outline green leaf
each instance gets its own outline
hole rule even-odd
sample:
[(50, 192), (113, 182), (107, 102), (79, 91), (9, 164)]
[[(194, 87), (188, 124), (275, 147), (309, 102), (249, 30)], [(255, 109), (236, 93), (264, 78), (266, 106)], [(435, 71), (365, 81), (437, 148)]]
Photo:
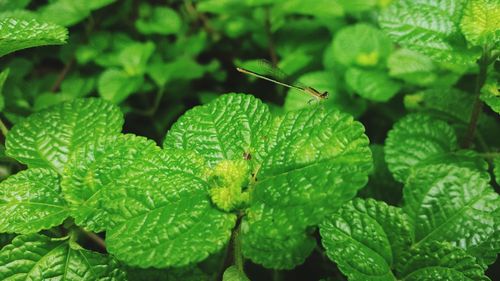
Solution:
[(69, 214), (66, 202), (62, 197), (58, 174), (54, 171), (46, 169), (29, 169), (11, 176), (0, 183), (0, 232), (17, 233), (35, 233), (43, 229), (47, 229), (60, 224), (67, 218)]
[(412, 281), (423, 280), (449, 280), (458, 281), (481, 280), (485, 281), (490, 280), (484, 274), (484, 270), (477, 264), (475, 259), (465, 253), (462, 249), (456, 248), (446, 243), (433, 243), (420, 247), (411, 249), (400, 262), (396, 268), (398, 280)]
[(500, 92), (499, 87), (497, 82), (491, 82), (493, 81), (486, 83), (481, 90), (481, 93), (480, 98), (494, 111), (499, 114), (500, 114)]
[(94, 10), (99, 9), (106, 6), (111, 4), (117, 1), (115, 0), (90, 0), (86, 1), (87, 5), (88, 5), (89, 9)]
[(425, 244), (434, 241), (444, 241), (467, 250), (480, 247), (481, 251), (474, 250), (480, 260), (484, 258), (488, 259), (487, 263), (494, 262), (490, 258), (500, 251), (500, 233), (497, 232), (499, 219), (494, 217), (494, 212), (500, 207), (500, 200), (498, 195), (489, 184), (489, 178), (485, 178), (478, 171), (460, 167), (450, 164), (442, 164), (440, 165), (428, 165), (414, 170), (407, 179), (404, 190), (404, 210), (408, 215), (414, 227), (415, 246)]
[(112, 221), (100, 206), (104, 203), (101, 194), (104, 189), (112, 187), (128, 178), (137, 177), (141, 174), (158, 169), (155, 167), (161, 164), (162, 160), (159, 156), (161, 149), (151, 140), (133, 135), (118, 135), (98, 138), (97, 140), (88, 142), (74, 151), (69, 157), (61, 184), (65, 199), (72, 205), (71, 214), (77, 224), (88, 230), (99, 232), (114, 225)]
[(389, 3), (393, 0), (337, 0), (334, 2), (339, 2), (339, 3), (343, 8), (346, 12), (355, 14), (357, 13), (364, 12), (372, 10), (378, 6), (383, 7), (387, 5), (387, 3)]
[(102, 206), (111, 216), (115, 224), (107, 231), (106, 242), (108, 251), (129, 265), (141, 267), (154, 267), (158, 268), (170, 266), (180, 267), (203, 260), (212, 254), (220, 250), (228, 242), (236, 220), (236, 214), (222, 212), (214, 207), (208, 195), (209, 184), (201, 176), (206, 169), (205, 160), (192, 153), (175, 150), (167, 150), (164, 154), (164, 163), (155, 171), (132, 177), (116, 182), (105, 189), (102, 195), (106, 203)]
[(17, 236), (10, 245), (5, 246), (0, 252), (0, 264), (2, 264), (2, 269), (0, 275), (0, 280), (32, 280), (36, 281), (49, 280), (69, 280), (92, 281), (118, 281), (127, 280), (124, 271), (121, 270), (117, 261), (110, 257), (94, 252), (86, 250), (67, 240), (56, 239), (52, 239), (46, 236), (36, 234)]
[(147, 63), (149, 59), (153, 53), (155, 49), (155, 43), (149, 41), (145, 43), (139, 43), (135, 42), (126, 46), (119, 54), (118, 59), (126, 74), (130, 76), (136, 76), (143, 75), (146, 71)]
[(379, 70), (367, 70), (352, 67), (347, 70), (345, 79), (348, 86), (352, 89), (359, 95), (366, 99), (381, 102), (385, 102), (389, 100), (398, 93), (401, 88), (400, 84), (390, 78), (387, 73)]
[(252, 228), (252, 226), (243, 221), (242, 226), (242, 248), (244, 256), (251, 259), (254, 262), (262, 265), (267, 268), (274, 269), (292, 269), (298, 265), (302, 264), (311, 253), (316, 245), (316, 241), (311, 235), (307, 235), (304, 231), (282, 233), (278, 236), (275, 235), (276, 232), (266, 232), (265, 230)]
[(395, 278), (391, 270), (394, 265), (407, 250), (411, 244), (411, 225), (408, 219), (400, 208), (392, 207), (382, 202), (371, 199), (355, 199), (345, 204), (337, 213), (329, 216), (320, 226), (320, 234), (328, 257), (336, 263), (340, 269), (351, 281), (360, 280), (394, 280)]
[(495, 157), (493, 160), (493, 172), (495, 179), (496, 183), (500, 185), (500, 155), (499, 157)]
[(250, 281), (246, 275), (235, 266), (229, 266), (224, 272), (223, 277), (223, 281)]
[(143, 3), (139, 9), (139, 13), (140, 17), (135, 21), (135, 26), (137, 30), (141, 33), (146, 35), (155, 34), (167, 35), (171, 34), (175, 34), (180, 31), (181, 25), (181, 20), (178, 14), (174, 10), (167, 7), (157, 6), (151, 6), (147, 4)]
[[(273, 126), (261, 142), (263, 150), (255, 183), (252, 193), (250, 207), (246, 210), (247, 215), (244, 219), (250, 229), (256, 233), (261, 232), (283, 240), (290, 231), (304, 231), (306, 227), (318, 224), (325, 214), (337, 208), (355, 195), (356, 191), (366, 184), (368, 175), (372, 167), (371, 153), (369, 149), (363, 126), (346, 114), (335, 111), (328, 111), (321, 107), (316, 107), (291, 112), (275, 119)], [(257, 247), (260, 242), (256, 239), (252, 247)], [(255, 261), (260, 257), (249, 257)]]
[(312, 16), (320, 18), (324, 17), (325, 18), (339, 17), (345, 15), (342, 7), (337, 1), (323, 0), (318, 0), (311, 2), (299, 1), (284, 1), (275, 6), (277, 10), (282, 11), (287, 14), (298, 14)]
[(99, 77), (97, 86), (99, 94), (102, 98), (111, 102), (115, 104), (121, 103), (123, 101), (129, 96), (137, 91), (144, 82), (144, 78), (141, 76), (130, 76), (122, 70), (111, 68), (103, 72)]
[(27, 48), (46, 45), (58, 45), (66, 43), (68, 32), (66, 28), (55, 24), (45, 22), (41, 22), (35, 19), (27, 20), (12, 18), (0, 19), (0, 57), (15, 51)]
[(438, 88), (431, 88), (409, 95), (405, 95), (405, 106), (411, 110), (418, 110), (435, 115), (441, 118), (465, 124), (468, 124), (472, 111), (472, 105), (474, 102), (474, 96), (462, 90), (446, 87), (447, 88), (440, 87)]
[(39, 167), (52, 168), (61, 174), (70, 153), (83, 144), (100, 136), (120, 133), (123, 122), (123, 116), (118, 108), (102, 100), (96, 99), (78, 99), (71, 102), (63, 103), (40, 112), (35, 113), (13, 127), (7, 136), (6, 143), (7, 154), (22, 163), (26, 164), (31, 168)]
[(494, 45), (500, 43), (500, 3), (496, 0), (469, 0), (465, 6), (463, 11), (463, 15), (461, 19), (460, 26), (462, 32), (466, 38), (471, 44), (480, 46), (490, 44)]
[(383, 30), (393, 39), (405, 47), (427, 55), (436, 60), (442, 62), (463, 65), (471, 65), (480, 55), (479, 51), (467, 49), (464, 38), (459, 31), (458, 24), (463, 7), (464, 1), (458, 0), (448, 0), (444, 1), (424, 0), (420, 1), (406, 0), (395, 1), (386, 9), (381, 12), (379, 19), (379, 23)]
[(5, 104), (3, 93), (3, 88), (6, 80), (9, 74), (10, 70), (8, 67), (7, 69), (6, 69), (0, 73), (0, 112), (2, 112), (4, 108)]
[(389, 132), (384, 149), (386, 162), (395, 179), (402, 182), (406, 179), (410, 172), (411, 168), (420, 162), (437, 155), (450, 152), (458, 148), (457, 139), (453, 128), (445, 122), (427, 115), (419, 114), (409, 114), (397, 122)]
[(374, 172), (370, 175), (368, 183), (357, 195), (364, 198), (373, 198), (387, 203), (391, 205), (398, 205), (402, 198), (402, 185), (398, 182), (396, 182), (391, 174), (385, 161), (384, 149), (382, 145), (376, 144), (371, 144), (370, 148), (372, 152), (374, 163)]
[(209, 276), (201, 270), (198, 266), (194, 265), (178, 268), (157, 269), (151, 268), (144, 269), (136, 268), (127, 268), (127, 274), (128, 280), (135, 281), (198, 281), (210, 281)]
[(200, 107), (196, 107), (188, 111), (174, 124), (165, 137), (163, 144), (164, 148), (176, 148), (195, 151), (206, 158), (211, 167), (221, 160), (230, 160), (243, 159), (243, 153), (249, 153), (253, 155), (264, 134), (270, 119), (269, 109), (259, 100), (249, 95), (233, 94), (229, 94), (223, 96), (204, 106)]
[(89, 6), (86, 2), (69, 0), (56, 0), (51, 2), (47, 5), (42, 7), (38, 12), (42, 19), (49, 22), (68, 27), (74, 25), (89, 16), (91, 11)]
[(402, 49), (397, 50), (390, 55), (388, 59), (387, 65), (389, 69), (389, 76), (401, 79), (409, 83), (421, 86), (426, 86), (434, 82), (438, 78), (436, 72), (435, 74), (436, 67), (432, 60), (427, 56), (409, 49), (402, 48)]
[(338, 31), (332, 42), (333, 46), (332, 52), (335, 60), (347, 67), (352, 66), (359, 66), (368, 67), (375, 66), (379, 64), (383, 64), (385, 60), (392, 50), (392, 43), (388, 37), (385, 34), (375, 27), (364, 23), (346, 27)]
[(163, 87), (169, 82), (173, 80), (190, 80), (194, 79), (201, 78), (206, 71), (206, 67), (198, 63), (192, 58), (183, 56), (175, 59), (176, 60), (167, 63), (159, 61), (154, 61), (147, 66), (147, 73), (154, 81), (158, 86)]
[(22, 9), (28, 5), (31, 1), (32, 0), (19, 0), (15, 1), (7, 0), (0, 0), (0, 11), (14, 10), (18, 9)]

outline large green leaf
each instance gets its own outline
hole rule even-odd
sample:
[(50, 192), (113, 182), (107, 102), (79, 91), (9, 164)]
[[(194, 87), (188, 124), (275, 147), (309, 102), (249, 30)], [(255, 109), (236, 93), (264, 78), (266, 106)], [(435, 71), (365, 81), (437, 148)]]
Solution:
[(388, 59), (387, 65), (389, 69), (389, 76), (401, 79), (409, 83), (424, 86), (428, 85), (437, 79), (437, 73), (435, 73), (436, 67), (432, 60), (427, 56), (409, 49), (403, 48), (392, 53)]
[(381, 102), (385, 102), (391, 99), (400, 90), (401, 86), (398, 82), (391, 79), (387, 73), (379, 70), (369, 70), (353, 67), (346, 71), (345, 78), (347, 85), (359, 95), (366, 99)]
[(442, 280), (459, 281), (482, 280), (486, 281), (490, 279), (485, 276), (483, 268), (477, 264), (475, 259), (471, 256), (467, 255), (462, 249), (453, 247), (447, 243), (432, 243), (427, 245), (408, 251), (405, 256), (396, 267), (398, 280), (412, 281), (429, 280)]
[(108, 229), (107, 233), (106, 242), (109, 252), (130, 265), (142, 267), (154, 267), (159, 268), (169, 266), (178, 267), (203, 260), (209, 255), (218, 251), (228, 242), (236, 220), (236, 215), (222, 212), (215, 208), (208, 195), (209, 185), (202, 176), (206, 169), (204, 159), (192, 153), (175, 150), (168, 150), (162, 155), (163, 163), (157, 170), (116, 181), (102, 192), (103, 202), (107, 202), (102, 207), (109, 215), (113, 222), (113, 227)]
[(6, 145), (6, 153), (10, 156), (32, 168), (39, 167), (51, 168), (61, 173), (70, 153), (83, 144), (104, 135), (116, 134), (120, 132), (124, 121), (122, 114), (118, 108), (102, 100), (96, 99), (78, 99), (70, 102), (63, 103), (31, 115), (27, 118), (13, 127), (7, 136)]
[(121, 270), (119, 265), (113, 258), (81, 248), (73, 242), (67, 240), (56, 239), (52, 239), (46, 236), (35, 234), (18, 236), (14, 239), (11, 244), (4, 247), (0, 252), (0, 263), (3, 267), (0, 271), (0, 279), (5, 281), (28, 280), (34, 281), (53, 280), (105, 281), (116, 281), (127, 280), (124, 271)]
[(291, 231), (286, 233), (282, 233), (276, 237), (276, 232), (270, 229), (269, 233), (265, 230), (255, 228), (244, 221), (242, 225), (242, 248), (244, 256), (251, 259), (254, 262), (262, 265), (267, 268), (278, 269), (292, 269), (298, 265), (302, 264), (311, 253), (316, 245), (316, 241), (312, 236), (307, 234), (303, 231)]
[(161, 150), (154, 141), (132, 135), (118, 135), (100, 138), (95, 141), (91, 141), (75, 150), (69, 157), (61, 185), (66, 199), (72, 206), (71, 214), (75, 219), (77, 224), (95, 232), (101, 231), (112, 226), (111, 221), (100, 206), (107, 203), (102, 201), (101, 194), (106, 187), (114, 188), (117, 182), (126, 183), (127, 178), (136, 177), (140, 174), (155, 170), (163, 163), (160, 154)]
[(67, 29), (61, 26), (47, 22), (43, 22), (33, 19), (27, 20), (9, 17), (11, 18), (4, 18), (0, 20), (0, 57), (12, 52), (23, 49), (33, 47), (47, 45), (57, 45), (66, 43), (68, 35)]
[(464, 9), (462, 18), (460, 23), (460, 27), (462, 32), (468, 41), (474, 45), (481, 45), (492, 44), (492, 45), (500, 43), (500, 2), (497, 0), (468, 0)]
[(360, 280), (393, 280), (394, 276), (391, 270), (411, 244), (411, 225), (408, 218), (401, 209), (389, 206), (383, 202), (372, 200), (354, 199), (343, 206), (338, 212), (328, 216), (320, 226), (322, 241), (328, 256), (338, 265), (340, 269), (351, 281)]
[(427, 115), (419, 114), (410, 114), (398, 121), (389, 132), (384, 149), (385, 153), (385, 158), (389, 168), (396, 180), (403, 182), (410, 172), (411, 168), (420, 162), (437, 155), (450, 152), (458, 148), (457, 139), (453, 128), (445, 122)]
[(166, 136), (163, 144), (165, 148), (173, 147), (182, 149), (193, 150), (202, 155), (207, 159), (211, 166), (222, 160), (227, 160), (242, 159), (244, 153), (249, 153), (253, 155), (257, 148), (257, 144), (261, 141), (267, 128), (270, 118), (269, 109), (259, 100), (249, 95), (233, 94), (227, 94), (204, 106), (193, 108), (184, 114), (172, 127)]
[(416, 1), (410, 0), (395, 1), (386, 9), (381, 12), (379, 19), (379, 23), (392, 39), (406, 47), (425, 54), (439, 61), (459, 64), (470, 65), (479, 57), (480, 53), (473, 50), (469, 50), (466, 45), (465, 40), (459, 31), (458, 25), (464, 4), (464, 0), (445, 0), (441, 1), (427, 0)]
[(46, 229), (61, 224), (69, 215), (69, 211), (65, 202), (60, 193), (59, 176), (55, 171), (47, 169), (40, 168), (38, 169), (29, 169), (9, 177), (4, 181), (0, 183), (0, 232), (17, 233), (35, 233), (42, 229)]
[(448, 164), (428, 165), (414, 170), (407, 179), (404, 190), (404, 210), (409, 216), (414, 227), (415, 246), (435, 241), (445, 241), (467, 250), (480, 247), (482, 251), (474, 250), (480, 260), (484, 260), (488, 264), (495, 261), (490, 259), (496, 255), (500, 246), (500, 235), (498, 231), (498, 221), (495, 217), (495, 211), (500, 207), (500, 200), (498, 195), (489, 184), (489, 178), (484, 178), (479, 171)]
[(385, 34), (375, 27), (367, 24), (361, 23), (353, 26), (349, 26), (342, 29), (337, 33), (333, 40), (333, 47), (331, 50), (336, 61), (337, 61), (346, 66), (375, 66), (379, 64), (383, 64), (385, 60), (392, 50), (392, 42)]
[[(368, 175), (372, 167), (371, 153), (369, 149), (363, 126), (347, 115), (336, 111), (328, 111), (321, 107), (315, 107), (297, 111), (293, 111), (275, 119), (274, 125), (261, 141), (262, 156), (251, 198), (251, 204), (244, 219), (252, 231), (266, 233), (276, 239), (284, 239), (290, 231), (303, 231), (309, 226), (318, 224), (325, 214), (338, 207), (355, 195), (356, 191), (366, 184)], [(255, 260), (262, 259), (262, 253), (249, 257)], [(256, 238), (253, 247), (258, 247)]]

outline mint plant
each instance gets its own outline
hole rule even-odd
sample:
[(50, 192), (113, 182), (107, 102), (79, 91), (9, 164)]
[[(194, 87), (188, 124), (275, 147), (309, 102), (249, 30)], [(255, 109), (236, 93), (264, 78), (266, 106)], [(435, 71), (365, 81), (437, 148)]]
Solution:
[[(221, 280), (225, 281), (274, 280), (496, 280), (500, 245), (500, 139), (498, 72), (500, 33), (500, 5), (496, 0), (288, 1), (122, 1), (104, 0), (82, 1), (58, 0), (43, 2), (25, 0), (0, 2), (0, 280)], [(234, 67), (253, 68), (262, 57), (286, 72), (293, 83), (299, 82), (329, 93), (329, 99), (312, 102), (309, 94), (293, 89), (284, 89), (240, 75)]]

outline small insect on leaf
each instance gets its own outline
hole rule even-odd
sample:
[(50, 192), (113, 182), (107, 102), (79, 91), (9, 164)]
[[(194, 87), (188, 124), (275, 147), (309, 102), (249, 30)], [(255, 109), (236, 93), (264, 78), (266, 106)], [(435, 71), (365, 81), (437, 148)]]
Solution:
[(286, 87), (291, 89), (295, 89), (301, 91), (314, 97), (314, 100), (323, 100), (328, 98), (328, 92), (321, 92), (312, 87), (303, 85), (299, 83), (290, 83), (286, 82), (288, 76), (280, 69), (274, 66), (269, 62), (265, 60), (259, 60), (256, 65), (255, 70), (251, 70), (240, 67), (236, 67), (236, 70), (242, 73), (246, 74)]

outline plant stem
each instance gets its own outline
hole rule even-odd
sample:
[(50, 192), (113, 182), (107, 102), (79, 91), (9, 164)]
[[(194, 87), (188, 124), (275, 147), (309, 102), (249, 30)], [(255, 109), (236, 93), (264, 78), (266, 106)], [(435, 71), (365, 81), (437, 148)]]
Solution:
[(75, 61), (74, 57), (72, 57), (65, 65), (64, 67), (59, 74), (52, 87), (51, 88), (51, 92), (57, 92), (59, 89), (62, 83)]
[(479, 72), (476, 78), (476, 83), (474, 93), (475, 99), (472, 112), (469, 120), (469, 124), (462, 144), (462, 148), (469, 148), (472, 143), (477, 127), (478, 120), (483, 108), (483, 103), (480, 97), (481, 90), (486, 80), (487, 74), (488, 60), (488, 52), (486, 48), (478, 62), (479, 66)]
[(7, 135), (9, 130), (8, 129), (4, 122), (0, 119), (0, 130), (4, 136), (5, 138)]
[(272, 34), (271, 19), (271, 15), (270, 8), (266, 6), (265, 11), (265, 27), (266, 33), (268, 40), (268, 44), (269, 52), (272, 64), (272, 65), (276, 67), (278, 63), (277, 55), (276, 53), (275, 46)]

